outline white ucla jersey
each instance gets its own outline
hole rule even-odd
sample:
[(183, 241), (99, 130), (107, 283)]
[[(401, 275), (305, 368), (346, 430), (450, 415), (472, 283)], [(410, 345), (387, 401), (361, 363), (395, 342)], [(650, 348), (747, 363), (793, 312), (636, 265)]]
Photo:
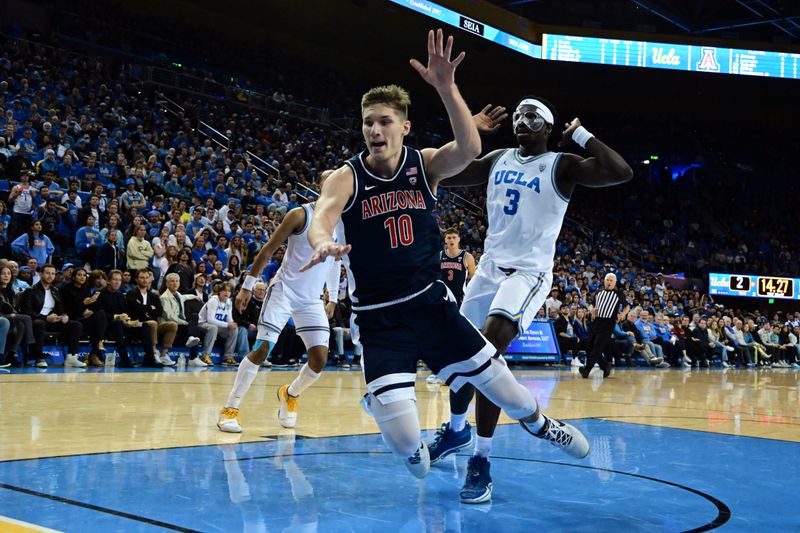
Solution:
[(498, 266), (533, 272), (548, 272), (552, 270), (556, 244), (568, 205), (569, 199), (558, 190), (555, 181), (557, 166), (563, 154), (551, 152), (529, 157), (522, 157), (517, 149), (506, 149), (495, 162), (490, 172), (487, 190), (488, 227), (482, 260), (489, 260)]
[[(313, 254), (313, 250), (308, 240), (307, 232), (314, 212), (314, 202), (300, 206), (305, 212), (305, 223), (301, 231), (290, 235), (283, 261), (274, 279), (282, 281), (288, 286), (292, 293), (302, 301), (310, 301), (319, 300), (328, 277), (328, 271), (332, 268), (337, 268), (334, 257), (329, 257), (322, 263), (316, 265), (304, 273), (299, 270), (310, 261)], [(341, 221), (335, 229), (332, 238), (337, 242), (341, 242), (340, 237), (343, 233)]]

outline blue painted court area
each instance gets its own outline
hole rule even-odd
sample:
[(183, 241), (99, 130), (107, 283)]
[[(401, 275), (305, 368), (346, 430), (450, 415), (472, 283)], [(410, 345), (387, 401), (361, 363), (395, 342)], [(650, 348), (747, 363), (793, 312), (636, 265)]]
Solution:
[(593, 449), (589, 459), (576, 462), (511, 425), (498, 427), (493, 454), (494, 500), (489, 504), (473, 506), (458, 503), (458, 492), (464, 477), (466, 456), (453, 457), (433, 469), (425, 480), (417, 481), (387, 453), (378, 435), (307, 439), (290, 435), (268, 436), (260, 443), (90, 455), (0, 463), (0, 515), (65, 531), (399, 531), (677, 531), (722, 529), (741, 531), (798, 531), (800, 522), (795, 503), (798, 492), (800, 444), (590, 419), (574, 422), (589, 436)]

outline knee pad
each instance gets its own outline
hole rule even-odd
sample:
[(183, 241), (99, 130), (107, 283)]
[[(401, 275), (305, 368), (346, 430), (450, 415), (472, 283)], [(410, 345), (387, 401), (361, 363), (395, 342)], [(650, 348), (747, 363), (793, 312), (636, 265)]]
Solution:
[(421, 438), (416, 403), (411, 399), (400, 400), (384, 405), (379, 402), (370, 394), (367, 399), (372, 414), (380, 428), (383, 440), (392, 452), (402, 458), (407, 458), (413, 455), (419, 447)]

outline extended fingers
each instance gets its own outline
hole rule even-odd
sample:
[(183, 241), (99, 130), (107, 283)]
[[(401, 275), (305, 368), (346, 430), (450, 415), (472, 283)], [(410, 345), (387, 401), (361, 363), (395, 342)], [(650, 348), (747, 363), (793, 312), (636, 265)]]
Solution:
[(452, 51), (453, 45), (453, 37), (452, 35), (448, 37), (446, 46), (444, 50), (444, 57), (448, 60), (450, 59)]
[(421, 62), (415, 59), (411, 59), (410, 64), (415, 70), (421, 74), (423, 74), (426, 68), (425, 66), (421, 64)]
[(440, 27), (436, 33), (436, 42), (435, 53), (438, 55), (443, 55), (444, 49), (444, 40), (443, 31)]
[(466, 55), (465, 51), (463, 51), (450, 63), (454, 69), (462, 62)]
[(436, 46), (435, 42), (434, 31), (431, 29), (428, 33), (427, 51), (429, 56), (434, 55), (436, 52)]

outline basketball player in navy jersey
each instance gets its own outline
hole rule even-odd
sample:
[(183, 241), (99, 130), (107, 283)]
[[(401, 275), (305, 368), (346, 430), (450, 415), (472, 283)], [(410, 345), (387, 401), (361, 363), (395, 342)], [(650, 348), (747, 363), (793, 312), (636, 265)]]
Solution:
[[(496, 150), (470, 164), (461, 174), (442, 183), (446, 186), (487, 185), (487, 209), (489, 222), (483, 255), (475, 276), (467, 287), (461, 311), (486, 337), (502, 355), (513, 339), (526, 330), (544, 302), (552, 283), (552, 270), (556, 243), (569, 202), (576, 185), (598, 188), (624, 183), (632, 179), (632, 170), (620, 155), (597, 139), (582, 126), (578, 118), (566, 124), (561, 147), (573, 140), (591, 155), (588, 159), (571, 153), (548, 152), (547, 143), (555, 121), (555, 111), (552, 105), (539, 97), (526, 97), (521, 100), (512, 116), (518, 148)], [(492, 484), (488, 459), (493, 435), (501, 410), (479, 390), (476, 401), (477, 440), (474, 456), (469, 461), (466, 481), (461, 493), (463, 503), (479, 503), (491, 500)], [(430, 447), (431, 464), (456, 451), (472, 440), (471, 432), (463, 424), (463, 414), (471, 399), (471, 391), (465, 386), (451, 395), (451, 421), (442, 425)], [(480, 130), (487, 132), (497, 130), (495, 125)]]
[[(465, 286), (475, 273), (476, 265), (474, 258), (470, 253), (460, 248), (460, 236), (458, 230), (454, 227), (446, 230), (444, 234), (445, 248), (440, 254), (441, 279), (451, 292), (456, 302), (460, 306), (463, 300)], [(443, 384), (444, 382), (431, 372), (426, 381), (432, 384)], [(467, 405), (464, 409), (464, 418), (466, 418)]]
[(444, 233), (445, 248), (440, 255), (440, 259), (441, 279), (450, 290), (459, 306), (461, 305), (464, 295), (464, 288), (474, 274), (476, 269), (476, 265), (474, 257), (468, 251), (460, 249), (460, 236), (458, 230), (454, 228), (450, 228)]
[[(408, 93), (396, 85), (373, 88), (362, 96), (362, 130), (367, 148), (334, 172), (324, 184), (307, 236), (315, 252), (306, 269), (332, 256), (342, 259), (350, 273), (349, 287), (363, 350), (363, 367), (367, 391), (363, 404), (376, 420), (386, 444), (414, 475), (421, 478), (429, 472), (429, 453), (421, 437), (414, 389), (417, 359), (421, 359), (455, 391), (470, 382), (530, 433), (581, 459), (589, 453), (589, 442), (575, 427), (542, 415), (530, 391), (517, 382), (495, 349), (459, 311), (439, 277), (440, 233), (433, 215), (436, 188), (441, 180), (462, 172), (480, 152), (480, 138), (470, 112), (454, 83), (454, 71), (464, 58), (464, 51), (451, 61), (452, 37), (445, 42), (441, 30), (428, 34), (428, 66), (412, 59), (411, 64), (437, 91), (447, 111), (455, 139), (441, 148), (411, 149), (402, 144), (410, 130)], [(331, 236), (340, 219), (343, 223), (347, 245), (335, 243)]]

